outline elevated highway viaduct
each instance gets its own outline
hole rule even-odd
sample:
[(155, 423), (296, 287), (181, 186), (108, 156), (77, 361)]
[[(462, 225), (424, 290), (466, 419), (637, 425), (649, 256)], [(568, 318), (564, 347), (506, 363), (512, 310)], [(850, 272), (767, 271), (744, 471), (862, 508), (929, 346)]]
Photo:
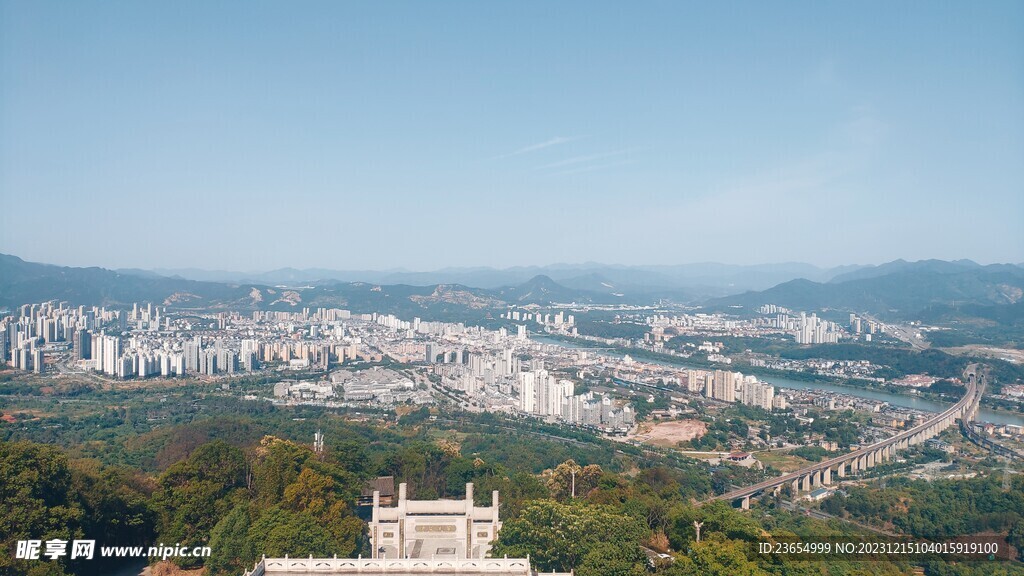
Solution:
[(896, 452), (924, 442), (952, 426), (956, 425), (958, 420), (969, 423), (976, 414), (985, 383), (985, 375), (972, 370), (966, 374), (968, 380), (966, 394), (954, 405), (920, 424), (884, 440), (840, 456), (816, 463), (796, 471), (716, 496), (706, 501), (723, 500), (739, 503), (740, 507), (747, 509), (751, 497), (770, 491), (780, 491), (783, 486), (790, 485), (794, 496), (802, 492), (809, 492), (819, 487), (828, 486), (838, 479), (853, 473), (866, 470), (892, 459)]

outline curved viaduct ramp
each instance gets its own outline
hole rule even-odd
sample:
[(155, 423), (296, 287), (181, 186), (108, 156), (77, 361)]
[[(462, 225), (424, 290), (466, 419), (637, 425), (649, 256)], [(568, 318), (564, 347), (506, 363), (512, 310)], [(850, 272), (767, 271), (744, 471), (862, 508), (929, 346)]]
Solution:
[(984, 375), (975, 378), (974, 372), (968, 374), (967, 392), (961, 400), (951, 407), (923, 423), (882, 441), (838, 457), (823, 461), (793, 472), (746, 487), (737, 489), (711, 498), (707, 502), (718, 500), (739, 501), (744, 509), (749, 508), (749, 497), (771, 490), (778, 490), (785, 485), (791, 485), (794, 494), (811, 491), (815, 488), (832, 484), (834, 478), (843, 478), (848, 473), (865, 470), (892, 459), (896, 452), (921, 443), (937, 435), (947, 428), (956, 424), (957, 420), (971, 421), (975, 416), (984, 386)]

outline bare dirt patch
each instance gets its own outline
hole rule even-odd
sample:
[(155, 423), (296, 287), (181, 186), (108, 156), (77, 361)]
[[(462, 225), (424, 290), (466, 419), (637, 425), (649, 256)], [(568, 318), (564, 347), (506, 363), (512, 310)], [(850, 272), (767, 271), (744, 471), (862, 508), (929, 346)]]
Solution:
[(656, 424), (643, 426), (634, 439), (654, 445), (668, 447), (675, 447), (678, 442), (691, 440), (703, 436), (707, 431), (706, 423), (696, 420), (680, 420), (678, 421), (661, 422)]
[(1010, 348), (1006, 348), (978, 345), (967, 345), (958, 347), (944, 348), (943, 351), (960, 355), (973, 355), (1003, 360), (1019, 364), (1024, 362), (1024, 350)]

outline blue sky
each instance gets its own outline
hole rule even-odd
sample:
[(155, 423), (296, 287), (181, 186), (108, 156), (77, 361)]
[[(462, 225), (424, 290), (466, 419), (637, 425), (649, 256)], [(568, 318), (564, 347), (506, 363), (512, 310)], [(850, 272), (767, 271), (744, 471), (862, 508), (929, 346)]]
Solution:
[(821, 265), (929, 258), (1024, 262), (1024, 2), (637, 2), (61, 2), (0, 0), (0, 252), (51, 263), (116, 267), (194, 267), (248, 270), (295, 267), (431, 269), (448, 266), (504, 266), (592, 261), (627, 264), (808, 262)]

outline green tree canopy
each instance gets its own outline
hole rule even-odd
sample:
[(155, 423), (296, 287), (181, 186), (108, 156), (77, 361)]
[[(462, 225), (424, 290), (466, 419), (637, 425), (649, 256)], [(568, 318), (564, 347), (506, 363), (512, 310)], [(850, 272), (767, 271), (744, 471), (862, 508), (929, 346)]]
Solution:
[[(645, 558), (639, 546), (640, 539), (648, 532), (641, 522), (635, 518), (615, 513), (609, 508), (576, 502), (565, 505), (548, 499), (529, 504), (516, 519), (505, 522), (492, 552), (494, 556), (505, 555), (523, 557), (528, 555), (538, 571), (567, 571), (581, 567), (586, 557), (599, 548), (610, 546), (620, 551), (621, 563), (643, 565)], [(587, 570), (596, 569), (594, 565), (598, 557), (594, 556)], [(601, 555), (608, 556), (607, 550)]]
[[(184, 545), (205, 545), (209, 541), (212, 529), (232, 507), (228, 497), (233, 490), (243, 488), (246, 468), (244, 456), (240, 450), (222, 441), (214, 441), (200, 447), (185, 460), (174, 465), (163, 474), (159, 481), (160, 489), (154, 496), (154, 505), (160, 514), (159, 535), (163, 542), (180, 543)], [(202, 560), (195, 558), (184, 558), (179, 561), (183, 567), (197, 566)]]

